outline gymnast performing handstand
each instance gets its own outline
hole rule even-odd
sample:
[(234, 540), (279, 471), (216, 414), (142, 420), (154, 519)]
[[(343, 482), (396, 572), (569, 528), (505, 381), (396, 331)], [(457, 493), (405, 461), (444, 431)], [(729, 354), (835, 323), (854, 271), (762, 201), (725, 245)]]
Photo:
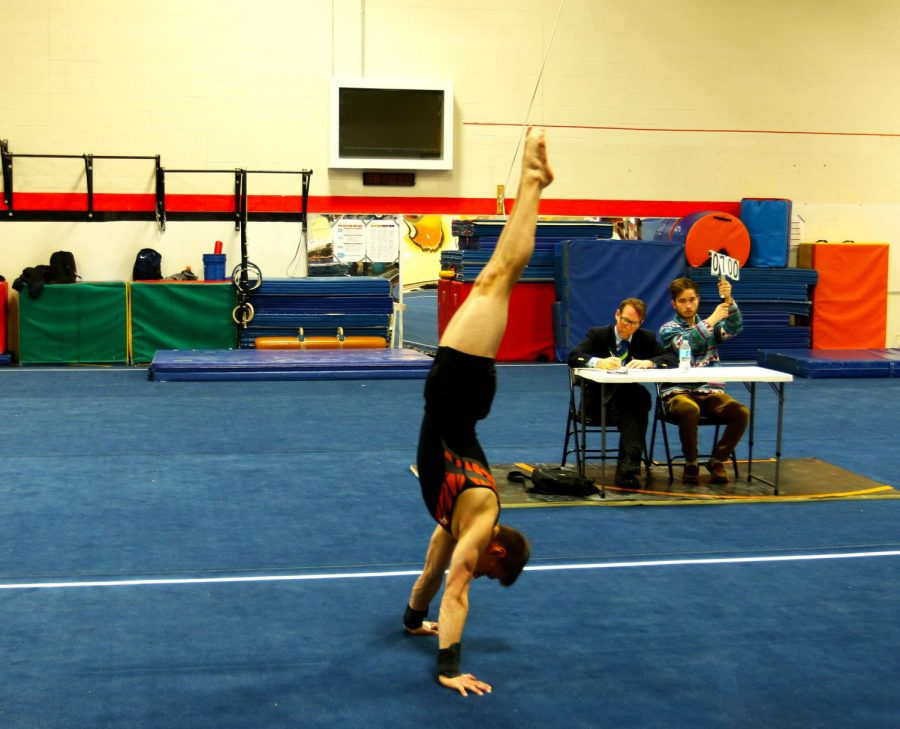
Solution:
[[(527, 129), (519, 187), (514, 207), (489, 261), (476, 280), (471, 292), (447, 326), (425, 385), (425, 407), (417, 453), (418, 474), (425, 504), (437, 524), (431, 537), (422, 573), (414, 583), (403, 620), (406, 631), (414, 635), (438, 635), (437, 680), (444, 686), (458, 691), (466, 697), (468, 690), (480, 695), (492, 691), (490, 685), (459, 669), (461, 641), (468, 610), (468, 596), (471, 579), (486, 576), (508, 587), (515, 582), (528, 560), (531, 546), (520, 532), (499, 523), (500, 506), (496, 486), (475, 431), (476, 422), (488, 416), (496, 387), (494, 360), (506, 328), (511, 291), (531, 257), (534, 247), (538, 205), (543, 189), (553, 181), (543, 130)], [(426, 621), (429, 604), (439, 590), (446, 570), (447, 575), (437, 623)]]

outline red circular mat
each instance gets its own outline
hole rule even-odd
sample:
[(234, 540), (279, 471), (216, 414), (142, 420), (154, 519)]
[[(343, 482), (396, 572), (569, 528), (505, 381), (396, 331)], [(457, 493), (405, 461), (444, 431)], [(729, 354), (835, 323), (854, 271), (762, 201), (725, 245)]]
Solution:
[(690, 266), (699, 267), (708, 262), (710, 250), (727, 255), (738, 260), (742, 266), (748, 261), (750, 250), (750, 237), (745, 225), (737, 217), (721, 212), (704, 212), (690, 215), (681, 219), (673, 232), (673, 240), (683, 240), (685, 247), (685, 256)]

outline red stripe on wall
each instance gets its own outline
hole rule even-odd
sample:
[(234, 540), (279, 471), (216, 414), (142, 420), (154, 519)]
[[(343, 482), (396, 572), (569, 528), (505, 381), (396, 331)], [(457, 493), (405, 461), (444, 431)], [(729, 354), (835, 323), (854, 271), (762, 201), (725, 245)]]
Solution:
[[(415, 197), (389, 196), (310, 196), (308, 208), (311, 213), (401, 214), (492, 215), (496, 214), (496, 200), (491, 198)], [(567, 199), (545, 198), (540, 204), (541, 215), (590, 217), (603, 216), (681, 217), (695, 212), (716, 211), (738, 215), (740, 204), (734, 201), (678, 201)], [(43, 193), (23, 192), (14, 194), (14, 209), (22, 211), (84, 211), (87, 207), (87, 195), (83, 193)], [(166, 212), (193, 213), (234, 213), (234, 197), (230, 195), (210, 195), (175, 194), (166, 196)], [(155, 196), (151, 194), (129, 194), (99, 193), (94, 195), (94, 210), (100, 212), (155, 212)], [(300, 213), (302, 208), (301, 196), (250, 195), (247, 200), (250, 213)], [(506, 199), (507, 211), (514, 200)]]
[[(704, 133), (790, 135), (837, 136), (860, 137), (900, 137), (900, 133), (890, 132), (861, 132), (814, 130), (780, 130), (758, 129), (703, 128), (646, 127), (636, 126), (547, 124), (540, 124), (540, 128), (551, 129), (572, 129), (614, 131), (648, 132), (685, 133)], [(511, 122), (463, 122), (463, 126), (518, 127), (523, 127), (523, 123)]]
[(310, 211), (342, 213), (428, 214), (491, 215), (495, 213), (496, 201), (492, 198), (409, 197), (393, 196), (326, 196), (316, 197), (310, 196)]
[[(21, 211), (52, 211), (57, 212), (86, 211), (88, 198), (86, 193), (46, 193), (14, 192), (14, 209)], [(96, 193), (93, 199), (95, 212), (126, 212), (155, 211), (155, 196), (151, 194), (122, 194)], [(1, 202), (0, 209), (8, 209)]]
[[(544, 215), (565, 216), (680, 217), (694, 212), (715, 211), (738, 215), (741, 203), (733, 201), (677, 201), (570, 199), (544, 198), (540, 204), (540, 213)], [(344, 213), (435, 214), (482, 215), (496, 215), (496, 201), (492, 198), (455, 198), (363, 197), (343, 196), (310, 198), (310, 211)], [(510, 210), (514, 200), (506, 198), (506, 210)]]

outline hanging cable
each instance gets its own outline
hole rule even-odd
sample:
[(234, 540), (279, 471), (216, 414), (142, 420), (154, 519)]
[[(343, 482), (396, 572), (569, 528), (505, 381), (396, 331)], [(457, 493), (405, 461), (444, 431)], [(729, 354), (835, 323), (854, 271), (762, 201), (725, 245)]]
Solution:
[(551, 35), (531, 98), (522, 127), (522, 131), (519, 136), (517, 144), (504, 185), (504, 191), (508, 187), (510, 179), (521, 145), (528, 123), (549, 55), (558, 27), (562, 11), (566, 0), (560, 0), (560, 3)]

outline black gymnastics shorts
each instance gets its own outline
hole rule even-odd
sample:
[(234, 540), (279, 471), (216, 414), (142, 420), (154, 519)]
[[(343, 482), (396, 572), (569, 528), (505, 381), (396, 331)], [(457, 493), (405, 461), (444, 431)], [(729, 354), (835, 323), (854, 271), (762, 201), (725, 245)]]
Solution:
[[(493, 358), (470, 355), (447, 347), (440, 347), (425, 383), (425, 414), (423, 418), (417, 454), (417, 463), (422, 494), (430, 513), (441, 523), (446, 516), (444, 507), (439, 508), (442, 490), (446, 486), (447, 450), (473, 467), (476, 472), (490, 473), (486, 457), (477, 439), (475, 428), (476, 422), (488, 416), (496, 390), (496, 372)], [(446, 507), (447, 494), (442, 501)]]

